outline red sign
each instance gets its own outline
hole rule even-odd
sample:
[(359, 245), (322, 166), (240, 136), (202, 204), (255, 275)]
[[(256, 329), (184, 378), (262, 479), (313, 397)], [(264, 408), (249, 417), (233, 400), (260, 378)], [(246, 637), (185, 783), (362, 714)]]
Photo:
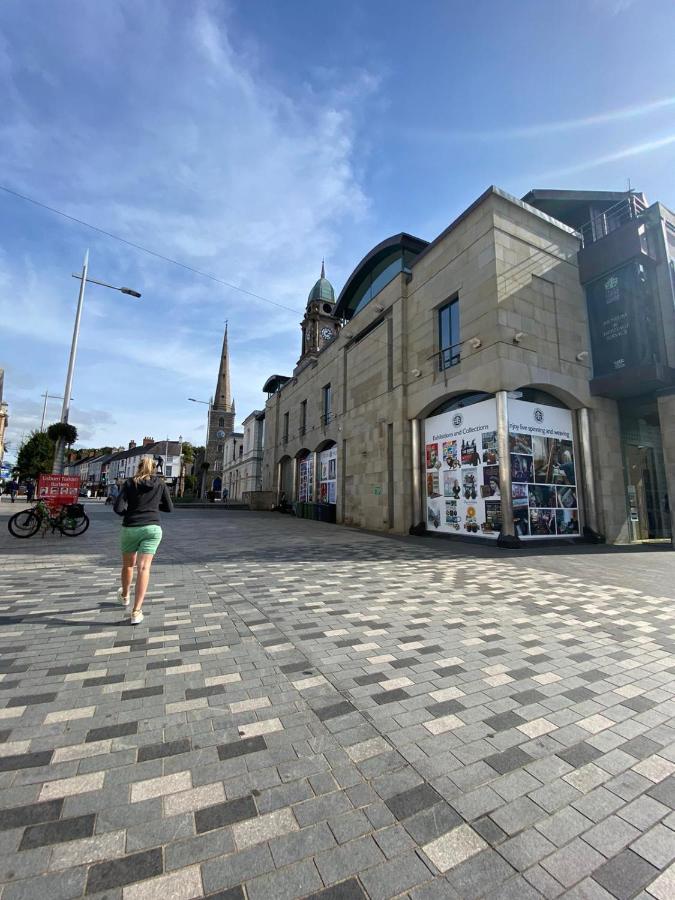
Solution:
[(37, 498), (44, 502), (52, 509), (56, 509), (71, 503), (77, 502), (80, 485), (80, 476), (69, 476), (54, 474), (43, 474), (39, 476)]

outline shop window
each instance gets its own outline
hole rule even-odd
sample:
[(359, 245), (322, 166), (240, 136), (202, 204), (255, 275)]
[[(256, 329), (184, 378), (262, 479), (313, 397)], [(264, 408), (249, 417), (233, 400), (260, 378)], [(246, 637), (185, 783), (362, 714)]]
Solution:
[(442, 371), (455, 365), (460, 362), (459, 321), (459, 298), (455, 298), (438, 310), (438, 323), (439, 369)]
[(283, 418), (283, 428), (282, 437), (283, 443), (287, 443), (289, 436), (289, 412), (285, 412)]
[(323, 387), (322, 392), (322, 424), (326, 425), (332, 420), (332, 394), (331, 385), (329, 384)]

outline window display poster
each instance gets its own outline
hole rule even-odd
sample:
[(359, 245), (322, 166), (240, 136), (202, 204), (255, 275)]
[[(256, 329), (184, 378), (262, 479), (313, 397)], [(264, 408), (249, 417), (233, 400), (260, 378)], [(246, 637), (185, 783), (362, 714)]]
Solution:
[(301, 502), (312, 502), (314, 499), (314, 456), (310, 454), (299, 461), (298, 466), (298, 500)]
[(580, 531), (572, 418), (570, 410), (517, 400), (508, 400), (509, 442), (515, 534), (524, 539), (579, 536)]
[(491, 399), (425, 419), (425, 512), (427, 529), (454, 534), (475, 536), (479, 535), (496, 538), (501, 527), (501, 508), (497, 445), (496, 400)]
[(319, 453), (319, 498), (320, 502), (334, 504), (336, 503), (337, 483), (337, 446), (333, 446)]

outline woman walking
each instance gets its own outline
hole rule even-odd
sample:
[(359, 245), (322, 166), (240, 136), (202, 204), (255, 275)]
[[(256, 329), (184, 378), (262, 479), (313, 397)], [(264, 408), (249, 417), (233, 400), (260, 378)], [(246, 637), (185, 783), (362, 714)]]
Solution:
[(134, 601), (130, 619), (132, 625), (140, 624), (143, 620), (142, 606), (148, 586), (152, 561), (162, 538), (159, 511), (173, 512), (173, 505), (165, 482), (155, 475), (155, 462), (149, 457), (142, 457), (139, 463), (135, 475), (125, 481), (114, 503), (114, 512), (124, 517), (121, 532), (121, 548), (122, 554), (121, 587), (118, 591), (118, 601), (126, 608), (130, 602), (129, 594), (135, 565), (137, 570)]

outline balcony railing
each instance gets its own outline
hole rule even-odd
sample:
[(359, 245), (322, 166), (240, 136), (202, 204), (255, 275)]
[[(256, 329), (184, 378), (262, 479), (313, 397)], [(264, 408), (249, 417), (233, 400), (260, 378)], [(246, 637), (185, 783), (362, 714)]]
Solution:
[(461, 360), (461, 356), (460, 351), (461, 347), (461, 343), (457, 343), (446, 347), (442, 348), (433, 355), (438, 359), (438, 367), (440, 371), (442, 371), (458, 364)]
[(579, 229), (582, 237), (583, 246), (586, 247), (600, 240), (630, 221), (640, 218), (647, 208), (639, 196), (630, 194), (600, 214), (594, 217)]

